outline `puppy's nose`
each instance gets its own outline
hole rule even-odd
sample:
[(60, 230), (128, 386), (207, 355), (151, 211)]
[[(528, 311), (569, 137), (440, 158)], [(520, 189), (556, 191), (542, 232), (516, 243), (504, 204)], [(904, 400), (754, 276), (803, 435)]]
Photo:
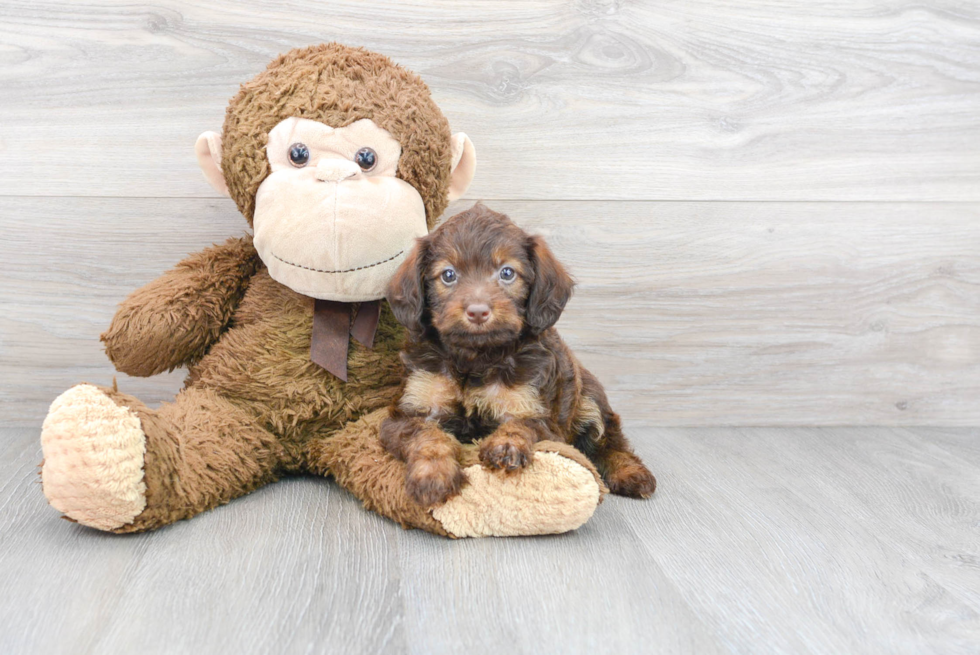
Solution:
[(490, 318), (490, 307), (486, 304), (470, 304), (466, 310), (466, 316), (469, 322), (478, 325), (485, 323)]
[(342, 181), (360, 172), (360, 168), (354, 162), (342, 159), (332, 158), (324, 158), (319, 161), (316, 168), (316, 176), (320, 181), (337, 182)]

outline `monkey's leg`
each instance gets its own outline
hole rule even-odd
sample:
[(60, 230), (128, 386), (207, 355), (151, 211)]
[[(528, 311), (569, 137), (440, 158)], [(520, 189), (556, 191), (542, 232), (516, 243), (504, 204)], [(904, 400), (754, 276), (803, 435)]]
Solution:
[(386, 452), (378, 436), (380, 424), (388, 414), (386, 408), (367, 415), (329, 436), (312, 441), (307, 455), (307, 466), (311, 472), (334, 475), (340, 485), (352, 492), (368, 508), (407, 527), (418, 528), (449, 537), (512, 536), (562, 533), (578, 528), (590, 518), (607, 490), (594, 467), (584, 455), (568, 445), (545, 441), (534, 444), (533, 462), (519, 477), (490, 471), (479, 465), (477, 446), (463, 446), (462, 463), (467, 480), (460, 493), (436, 508), (426, 508), (413, 501), (407, 492), (405, 464)]
[(282, 453), (280, 442), (247, 414), (213, 392), (197, 389), (185, 389), (171, 402), (153, 411), (131, 396), (110, 389), (84, 384), (71, 388), (55, 400), (44, 423), (41, 437), (44, 460), (41, 473), (44, 492), (50, 504), (73, 520), (93, 528), (120, 533), (154, 529), (203, 512), (276, 479)]

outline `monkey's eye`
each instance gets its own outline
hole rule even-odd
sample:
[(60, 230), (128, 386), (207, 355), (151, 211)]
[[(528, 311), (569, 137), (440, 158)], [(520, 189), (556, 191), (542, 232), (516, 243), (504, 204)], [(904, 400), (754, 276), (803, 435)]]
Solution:
[(375, 151), (367, 146), (357, 151), (354, 156), (354, 160), (361, 169), (365, 171), (370, 171), (377, 165), (377, 156)]
[(502, 281), (507, 282), (511, 282), (515, 279), (516, 275), (515, 271), (512, 267), (506, 266), (501, 268), (499, 272), (499, 277)]
[(309, 162), (310, 154), (308, 147), (302, 143), (293, 143), (289, 149), (289, 159), (292, 164), (297, 167), (303, 167)]
[(454, 284), (457, 280), (457, 276), (456, 271), (450, 268), (446, 268), (441, 274), (440, 277), (443, 282), (448, 285)]

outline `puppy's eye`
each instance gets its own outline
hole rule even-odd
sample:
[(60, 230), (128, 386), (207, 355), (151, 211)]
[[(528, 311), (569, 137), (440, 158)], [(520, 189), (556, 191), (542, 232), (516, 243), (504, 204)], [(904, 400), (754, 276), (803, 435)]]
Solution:
[(354, 160), (363, 171), (369, 171), (376, 167), (377, 161), (377, 156), (375, 151), (367, 146), (359, 150), (355, 153)]
[(309, 162), (310, 154), (308, 147), (302, 143), (295, 143), (290, 146), (288, 155), (291, 163), (297, 167), (303, 167)]
[(511, 282), (516, 278), (516, 273), (514, 269), (508, 266), (502, 267), (499, 272), (499, 277), (502, 281), (507, 282)]
[(452, 269), (446, 269), (441, 273), (440, 278), (445, 284), (450, 285), (455, 283), (457, 279), (457, 273)]

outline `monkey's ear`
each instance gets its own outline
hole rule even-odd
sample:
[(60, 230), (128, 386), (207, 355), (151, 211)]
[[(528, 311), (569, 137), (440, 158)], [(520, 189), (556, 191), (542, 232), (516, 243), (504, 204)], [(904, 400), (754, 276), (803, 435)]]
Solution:
[(199, 164), (205, 177), (214, 189), (225, 196), (231, 196), (221, 168), (221, 136), (217, 133), (210, 130), (201, 134), (196, 141), (195, 150)]
[(417, 240), (415, 246), (396, 272), (388, 287), (386, 297), (397, 321), (403, 325), (414, 335), (421, 335), (424, 330), (423, 317), (425, 302), (424, 276), (428, 258), (428, 243), (425, 237)]
[(474, 177), (476, 165), (476, 155), (474, 145), (465, 133), (460, 132), (453, 135), (451, 140), (452, 152), (453, 157), (448, 198), (450, 202), (457, 200), (465, 193)]
[(534, 235), (528, 239), (528, 250), (535, 275), (528, 297), (525, 318), (527, 324), (533, 333), (538, 334), (554, 325), (558, 320), (572, 293), (574, 281), (548, 247), (542, 237)]

